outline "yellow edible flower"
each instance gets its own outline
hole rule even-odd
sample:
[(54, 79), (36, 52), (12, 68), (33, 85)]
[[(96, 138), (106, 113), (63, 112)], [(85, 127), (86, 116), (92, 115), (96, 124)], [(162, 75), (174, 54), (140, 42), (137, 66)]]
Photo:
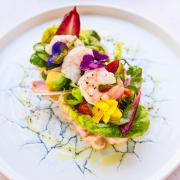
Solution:
[(102, 118), (103, 122), (107, 124), (110, 120), (115, 121), (119, 120), (122, 116), (122, 114), (120, 110), (119, 110), (117, 106), (118, 106), (118, 102), (116, 100), (112, 99), (107, 99), (109, 100), (101, 100), (97, 102), (95, 106), (94, 106), (92, 110), (93, 116), (93, 120), (95, 123), (99, 123)]

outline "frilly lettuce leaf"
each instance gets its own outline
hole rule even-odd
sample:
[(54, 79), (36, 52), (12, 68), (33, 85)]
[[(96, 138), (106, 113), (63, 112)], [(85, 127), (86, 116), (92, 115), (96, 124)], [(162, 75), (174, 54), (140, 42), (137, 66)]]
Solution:
[(68, 104), (69, 98), (67, 95), (63, 95), (65, 96), (62, 96), (59, 103), (60, 103), (60, 108), (65, 108), (68, 112), (69, 116), (78, 124), (83, 128), (84, 128), (91, 132), (92, 133), (103, 136), (108, 137), (133, 138), (141, 136), (148, 130), (149, 124), (150, 122), (148, 116), (148, 111), (141, 105), (139, 105), (135, 120), (130, 131), (129, 132), (127, 136), (124, 136), (122, 135), (118, 125), (112, 124), (106, 124), (100, 123), (98, 124), (94, 123), (91, 116), (87, 115), (80, 114), (76, 109), (72, 106)]
[(135, 120), (134, 121), (130, 131), (128, 133), (127, 137), (132, 138), (140, 137), (141, 136), (148, 130), (150, 122), (148, 115), (148, 111), (144, 106), (140, 105), (139, 105)]
[(131, 78), (130, 85), (136, 87), (137, 88), (141, 87), (143, 81), (142, 74), (142, 68), (137, 66), (130, 66), (128, 70), (127, 69), (127, 74), (131, 76)]
[(80, 104), (83, 100), (83, 97), (82, 96), (79, 88), (73, 88), (71, 94), (71, 95), (72, 96), (68, 97), (67, 102), (69, 105), (76, 105)]

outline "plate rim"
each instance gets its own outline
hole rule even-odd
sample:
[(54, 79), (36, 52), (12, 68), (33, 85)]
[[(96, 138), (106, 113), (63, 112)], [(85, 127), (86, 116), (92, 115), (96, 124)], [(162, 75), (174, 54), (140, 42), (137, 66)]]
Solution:
[[(129, 22), (135, 21), (133, 23), (138, 25), (148, 30), (148, 25), (150, 29), (151, 28), (149, 31), (156, 35), (159, 34), (160, 38), (161, 39), (169, 45), (172, 46), (171, 49), (179, 58), (180, 56), (180, 45), (172, 35), (168, 33), (168, 31), (161, 25), (155, 22), (151, 19), (146, 17), (144, 17), (140, 14), (132, 11), (128, 9), (118, 7), (113, 5), (89, 4), (77, 4), (77, 7), (81, 15), (82, 14), (92, 14), (108, 16), (120, 18), (120, 16), (126, 16), (126, 21), (131, 21)], [(3, 51), (4, 47), (8, 46), (8, 42), (16, 40), (16, 36), (13, 35), (16, 34), (18, 35), (25, 32), (29, 29), (32, 28), (37, 25), (54, 19), (57, 18), (57, 11), (61, 11), (61, 15), (59, 15), (59, 17), (63, 17), (64, 12), (73, 7), (73, 5), (64, 5), (56, 8), (51, 8), (53, 9), (43, 11), (25, 19), (16, 25), (7, 32), (1, 37), (0, 38), (0, 52)], [(159, 172), (148, 178), (149, 179), (164, 179), (180, 165), (180, 149), (177, 149), (177, 151), (171, 159), (162, 167), (161, 168)], [(21, 175), (15, 172), (5, 161), (0, 157), (0, 171), (6, 175), (8, 177), (13, 178), (11, 179), (25, 180), (25, 178), (21, 177)], [(95, 11), (95, 9), (101, 10), (97, 13), (92, 13), (92, 10)], [(105, 9), (111, 10), (105, 13)], [(47, 18), (47, 14), (51, 16)], [(112, 15), (116, 13), (115, 12), (119, 13), (115, 15)], [(84, 10), (88, 8), (88, 11)], [(37, 20), (37, 19), (42, 19), (38, 21)], [(152, 29), (152, 27), (154, 28), (156, 29)]]

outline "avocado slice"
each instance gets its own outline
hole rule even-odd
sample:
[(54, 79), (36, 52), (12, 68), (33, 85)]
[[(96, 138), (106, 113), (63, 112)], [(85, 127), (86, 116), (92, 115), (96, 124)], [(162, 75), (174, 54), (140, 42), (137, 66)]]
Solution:
[(48, 72), (46, 80), (46, 84), (49, 90), (52, 91), (59, 91), (64, 90), (66, 86), (70, 81), (70, 80), (65, 77), (63, 73), (54, 71), (49, 71), (51, 72)]

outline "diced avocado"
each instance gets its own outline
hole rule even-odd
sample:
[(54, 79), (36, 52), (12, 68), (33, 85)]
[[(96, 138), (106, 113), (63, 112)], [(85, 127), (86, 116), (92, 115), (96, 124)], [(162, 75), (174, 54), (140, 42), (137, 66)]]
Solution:
[(66, 85), (69, 83), (69, 79), (66, 78), (63, 73), (54, 71), (49, 71), (51, 72), (48, 72), (46, 80), (46, 84), (49, 90), (52, 91), (59, 91), (65, 89)]

